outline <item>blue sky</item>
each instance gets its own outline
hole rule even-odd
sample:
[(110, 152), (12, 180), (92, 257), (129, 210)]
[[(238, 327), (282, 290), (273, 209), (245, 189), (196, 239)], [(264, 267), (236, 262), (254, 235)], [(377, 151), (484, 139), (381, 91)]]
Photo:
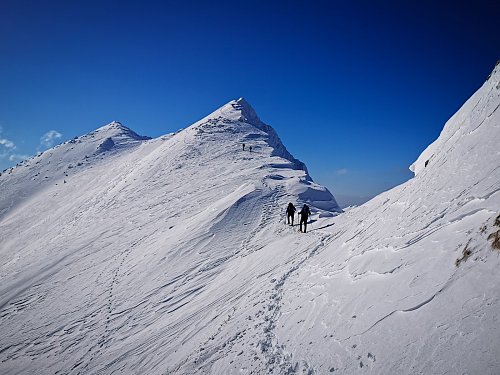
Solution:
[(116, 120), (142, 134), (155, 137), (187, 126), (232, 99), (246, 97), (263, 121), (274, 127), (291, 153), (306, 163), (314, 180), (325, 185), (338, 197), (371, 196), (403, 182), (412, 176), (408, 168), (424, 148), (438, 136), (445, 122), (485, 80), (500, 55), (497, 25), (498, 2), (416, 1), (157, 1), (88, 1), (82, 2), (52, 1), (0, 0), (0, 170), (12, 165), (21, 158)]

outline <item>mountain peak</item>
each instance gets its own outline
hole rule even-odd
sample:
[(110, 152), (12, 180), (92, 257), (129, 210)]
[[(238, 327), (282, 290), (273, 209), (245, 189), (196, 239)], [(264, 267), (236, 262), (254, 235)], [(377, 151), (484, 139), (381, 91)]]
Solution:
[(101, 127), (90, 133), (90, 135), (94, 134), (98, 134), (103, 137), (108, 138), (119, 138), (122, 140), (128, 140), (126, 139), (137, 141), (148, 140), (152, 138), (145, 136), (139, 135), (128, 127), (117, 121), (112, 121), (112, 122)]
[(120, 122), (115, 120), (95, 130), (100, 132), (105, 131), (113, 130), (126, 131), (131, 131), (131, 129), (125, 126)]
[(210, 114), (199, 122), (204, 122), (211, 119), (216, 120), (220, 118), (224, 118), (231, 121), (236, 122), (244, 122), (257, 127), (262, 130), (265, 125), (259, 118), (256, 112), (246, 99), (242, 97), (241, 98), (230, 101)]
[[(306, 165), (291, 155), (281, 141), (275, 130), (269, 125), (260, 120), (256, 112), (246, 99), (242, 97), (238, 99), (232, 100), (216, 110), (204, 118), (193, 124), (190, 128), (195, 129), (201, 134), (207, 130), (216, 127), (220, 128), (221, 124), (225, 124), (226, 130), (230, 130), (231, 137), (238, 131), (242, 134), (241, 142), (257, 141), (259, 138), (273, 149), (270, 156), (278, 156), (291, 162), (294, 168), (305, 170), (307, 180), (311, 180)], [(219, 129), (216, 133), (221, 133)]]

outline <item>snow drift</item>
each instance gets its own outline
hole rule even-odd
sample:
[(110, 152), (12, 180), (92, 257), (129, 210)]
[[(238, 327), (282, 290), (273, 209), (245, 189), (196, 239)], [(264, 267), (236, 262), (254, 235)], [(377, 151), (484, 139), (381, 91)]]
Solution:
[(335, 219), (331, 235), (311, 259), (288, 278), (282, 301), (282, 311), (275, 330), (276, 340), (298, 359), (304, 360), (304, 367), (319, 373), (334, 371), (349, 373), (367, 371), (378, 374), (499, 374), (500, 367), (500, 329), (497, 323), (500, 316), (500, 261), (498, 249), (492, 246), (492, 239), (500, 229), (500, 66), (497, 65), (489, 79), (446, 124), (439, 138), (425, 150), (413, 165), (416, 177), (404, 184), (380, 195), (366, 204)]
[[(0, 177), (0, 277), (0, 372), (8, 374), (90, 373), (211, 374), (311, 373), (440, 374), (449, 373), (496, 374), (500, 371), (499, 290), (499, 253), (491, 244), (500, 227), (500, 153), (497, 148), (500, 141), (500, 72), (497, 66), (489, 79), (447, 123), (441, 135), (414, 163), (415, 178), (342, 215), (331, 193), (311, 180), (304, 165), (290, 155), (273, 129), (263, 123), (244, 99), (233, 101), (181, 132), (150, 140), (140, 139), (115, 124), (100, 128), (98, 141), (86, 135), (35, 158)], [(283, 212), (288, 202), (311, 204), (314, 214), (306, 235), (284, 224)], [(118, 129), (121, 140), (113, 134)]]

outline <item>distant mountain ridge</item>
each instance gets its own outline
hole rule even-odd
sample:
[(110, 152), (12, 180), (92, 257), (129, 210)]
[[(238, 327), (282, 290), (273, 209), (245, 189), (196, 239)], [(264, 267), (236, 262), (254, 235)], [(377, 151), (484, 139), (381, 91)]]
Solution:
[(75, 137), (72, 139), (34, 156), (20, 163), (17, 167), (8, 169), (0, 177), (0, 188), (2, 188), (2, 196), (0, 200), (0, 219), (7, 210), (13, 208), (20, 200), (32, 195), (45, 188), (48, 183), (63, 183), (70, 175), (101, 158), (107, 152), (113, 152), (123, 149), (133, 148), (140, 145), (142, 141), (150, 140), (150, 137), (141, 136), (118, 122), (114, 121), (110, 123), (84, 135)]

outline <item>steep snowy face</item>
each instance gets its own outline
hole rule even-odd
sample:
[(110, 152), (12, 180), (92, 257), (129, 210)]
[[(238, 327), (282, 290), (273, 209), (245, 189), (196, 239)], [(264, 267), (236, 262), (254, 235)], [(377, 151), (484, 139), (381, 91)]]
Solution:
[(271, 156), (277, 156), (286, 160), (291, 163), (292, 168), (305, 170), (306, 174), (305, 177), (308, 181), (312, 181), (308, 173), (307, 168), (304, 163), (294, 158), (286, 149), (275, 130), (270, 126), (262, 122), (257, 115), (255, 111), (251, 106), (244, 98), (231, 101), (197, 123), (191, 127), (196, 127), (208, 123), (216, 123), (219, 121), (229, 123), (239, 124), (238, 130), (248, 133), (240, 139), (242, 143), (246, 142), (251, 146), (254, 142), (264, 143), (271, 147)]
[(416, 161), (410, 166), (410, 170), (417, 175), (423, 171), (427, 167), (432, 168), (436, 165), (440, 166), (446, 160), (460, 160), (464, 157), (471, 157), (468, 153), (459, 153), (449, 154), (455, 150), (463, 151), (463, 143), (468, 142), (470, 136), (479, 129), (483, 131), (487, 126), (480, 129), (484, 122), (492, 123), (496, 120), (492, 116), (498, 116), (498, 93), (500, 82), (500, 65), (498, 62), (493, 71), (484, 84), (446, 123), (438, 139), (426, 148)]
[(319, 373), (335, 372), (351, 374), (357, 371), (369, 371), (375, 374), (444, 374), (449, 373), (496, 374), (500, 373), (500, 329), (497, 322), (500, 317), (500, 259), (498, 247), (500, 223), (500, 68), (498, 65), (487, 81), (447, 123), (438, 139), (424, 151), (412, 167), (416, 174), (415, 178), (334, 219), (332, 234), (308, 262), (290, 277), (282, 299), (283, 313), (276, 323), (276, 341), (286, 346), (286, 351), (307, 363), (304, 367)]
[[(331, 193), (326, 188), (314, 183), (308, 173), (306, 166), (289, 153), (272, 127), (263, 123), (258, 117), (253, 109), (244, 99), (240, 99), (231, 101), (181, 132), (173, 139), (171, 144), (166, 145), (171, 153), (172, 147), (183, 149), (185, 145), (193, 145), (194, 152), (215, 162), (219, 159), (228, 157), (234, 164), (237, 160), (240, 165), (249, 165), (249, 169), (242, 169), (239, 173), (252, 175), (255, 167), (260, 169), (258, 180), (263, 178), (272, 185), (276, 184), (285, 185), (292, 201), (309, 204), (319, 210), (324, 214), (342, 212)], [(228, 158), (219, 162), (227, 163)]]

